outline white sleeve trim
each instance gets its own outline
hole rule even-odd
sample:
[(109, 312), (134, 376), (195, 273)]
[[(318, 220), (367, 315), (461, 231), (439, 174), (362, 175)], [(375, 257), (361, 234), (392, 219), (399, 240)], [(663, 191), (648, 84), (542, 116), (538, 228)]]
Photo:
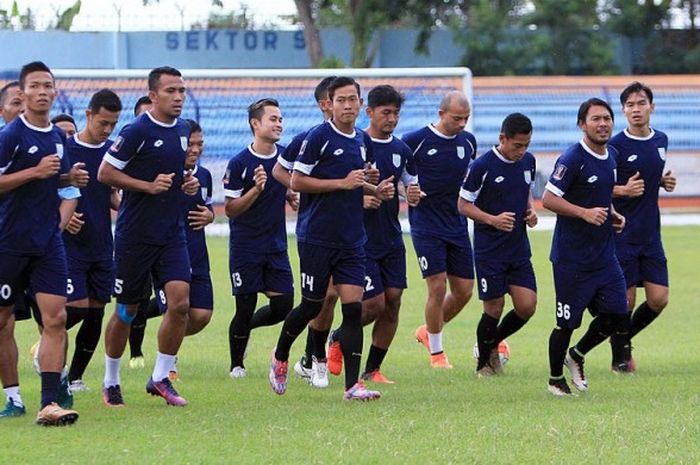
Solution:
[(82, 196), (79, 189), (73, 186), (65, 186), (67, 187), (58, 188), (58, 193), (59, 197), (63, 200), (67, 200), (76, 199)]
[(564, 196), (564, 192), (556, 186), (550, 182), (548, 182), (545, 187), (545, 189), (558, 196), (558, 197), (562, 197)]
[(107, 152), (104, 156), (103, 160), (107, 162), (109, 164), (121, 171), (122, 170), (128, 165), (129, 161), (123, 161), (115, 157), (108, 153)]
[(290, 162), (285, 159), (281, 157), (278, 157), (277, 162), (284, 168), (290, 171), (294, 168), (294, 162)]
[(413, 175), (409, 174), (405, 168), (404, 166), (404, 168), (401, 175), (401, 182), (406, 186), (418, 183), (418, 179), (417, 175)]
[(317, 162), (313, 164), (306, 164), (302, 163), (299, 161), (295, 161), (294, 166), (294, 170), (302, 173), (308, 175), (310, 175), (313, 170), (318, 163), (319, 162)]
[(234, 190), (228, 189), (224, 189), (224, 193), (225, 197), (234, 198), (238, 198), (242, 197), (243, 189)]
[(461, 188), (460, 193), (460, 197), (472, 203), (476, 202), (475, 201), (478, 197), (479, 191), (475, 192), (472, 192), (467, 190), (463, 188)]
[(207, 197), (205, 201), (205, 205), (211, 205), (213, 204), (213, 200), (211, 196), (209, 197)]

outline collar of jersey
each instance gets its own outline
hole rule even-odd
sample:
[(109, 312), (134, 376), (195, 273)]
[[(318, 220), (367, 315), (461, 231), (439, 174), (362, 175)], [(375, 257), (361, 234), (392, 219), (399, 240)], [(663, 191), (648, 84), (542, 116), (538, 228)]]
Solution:
[(583, 147), (585, 151), (597, 159), (601, 160), (605, 160), (608, 158), (609, 154), (608, 150), (606, 145), (606, 150), (605, 155), (601, 155), (596, 153), (586, 145), (583, 139), (579, 140), (579, 144)]
[(340, 135), (341, 135), (347, 138), (351, 139), (355, 138), (356, 134), (356, 130), (353, 130), (352, 134), (347, 134), (339, 130), (333, 123), (331, 119), (329, 119), (328, 122), (333, 130)]
[[(194, 168), (192, 170), (191, 175), (195, 175), (197, 173), (199, 165), (197, 164), (195, 164)], [(187, 170), (185, 170), (185, 175), (187, 172)]]
[(254, 156), (258, 158), (265, 159), (270, 159), (274, 158), (277, 154), (277, 147), (275, 144), (275, 150), (272, 154), (268, 155), (259, 154), (253, 150), (253, 144), (251, 143), (248, 148), (249, 152)]
[(386, 139), (382, 139), (371, 137), (371, 140), (376, 143), (380, 143), (385, 144), (391, 143), (393, 141), (394, 137), (392, 134), (390, 137)]
[(505, 157), (497, 150), (497, 146), (494, 145), (492, 151), (493, 149), (494, 154), (503, 162), (509, 164), (513, 164), (517, 162), (514, 160), (510, 160)]
[(628, 128), (625, 128), (623, 132), (629, 138), (633, 140), (642, 141), (647, 141), (654, 137), (655, 133), (655, 132), (652, 127), (651, 129), (650, 127), (650, 133), (648, 136), (644, 137), (635, 136), (631, 134), (628, 130)]
[(49, 123), (49, 126), (44, 128), (32, 125), (32, 124), (27, 121), (24, 114), (21, 114), (19, 117), (22, 122), (26, 126), (30, 129), (40, 132), (42, 132), (47, 133), (52, 131), (53, 127), (53, 123)]
[(92, 148), (94, 149), (101, 148), (105, 145), (106, 141), (99, 144), (90, 144), (86, 142), (80, 140), (78, 136), (79, 133), (77, 133), (73, 136), (73, 140), (79, 145), (88, 148)]
[(456, 135), (450, 136), (448, 136), (442, 133), (435, 127), (433, 123), (429, 123), (428, 128), (436, 135), (444, 139), (450, 140), (456, 138)]
[(172, 122), (174, 123), (168, 124), (164, 123), (157, 120), (151, 115), (150, 111), (145, 111), (146, 114), (152, 122), (159, 126), (167, 128), (171, 128), (175, 126), (177, 123), (177, 118)]

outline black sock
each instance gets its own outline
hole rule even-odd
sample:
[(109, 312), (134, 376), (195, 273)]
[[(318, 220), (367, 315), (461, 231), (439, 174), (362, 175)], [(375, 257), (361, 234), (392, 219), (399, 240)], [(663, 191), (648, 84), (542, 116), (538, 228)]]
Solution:
[(275, 353), (275, 358), (280, 361), (287, 361), (289, 357), (289, 350), (296, 339), (312, 319), (316, 317), (320, 312), (324, 301), (312, 301), (302, 297), (301, 303), (289, 313), (284, 322), (278, 341)]
[(250, 326), (251, 330), (263, 326), (270, 326), (282, 322), (293, 307), (293, 295), (289, 294), (273, 296), (269, 298), (269, 305), (263, 306), (254, 313), (250, 322)]
[(66, 330), (69, 330), (81, 321), (87, 316), (88, 312), (88, 308), (80, 308), (72, 306), (66, 306), (66, 315), (67, 313), (66, 322)]
[(145, 334), (146, 325), (147, 325), (146, 311), (150, 301), (145, 299), (140, 301), (137, 310), (137, 312), (131, 324), (129, 339), (130, 352), (131, 358), (143, 357), (142, 346)]
[(611, 335), (614, 330), (618, 328), (627, 317), (627, 314), (600, 314), (591, 322), (587, 331), (575, 345), (576, 351), (583, 356), (595, 347), (607, 339)]
[(495, 340), (495, 344), (499, 343), (522, 328), (526, 324), (528, 320), (521, 318), (513, 309), (505, 315), (498, 326)]
[(88, 314), (84, 319), (82, 324), (76, 336), (74, 354), (70, 366), (68, 378), (71, 382), (78, 379), (82, 379), (84, 373), (98, 344), (100, 337), (104, 312), (104, 307), (88, 308)]
[(612, 355), (612, 364), (615, 365), (622, 363), (627, 362), (631, 359), (631, 342), (629, 334), (631, 326), (631, 314), (628, 313), (620, 326), (610, 335), (610, 340)]
[(313, 338), (312, 329), (309, 325), (307, 332), (306, 344), (304, 353), (301, 360), (304, 368), (311, 369), (312, 367), (313, 343)]
[(41, 409), (53, 402), (56, 402), (58, 397), (58, 392), (60, 381), (60, 372), (41, 372)]
[(343, 317), (342, 323), (338, 331), (338, 338), (343, 354), (343, 358), (345, 365), (345, 390), (349, 389), (357, 383), (359, 378), (363, 343), (363, 331), (361, 322), (362, 306), (361, 302), (353, 302), (341, 305)]
[(564, 361), (573, 331), (568, 329), (554, 328), (549, 339), (549, 351), (550, 377), (557, 378), (563, 376), (563, 369)]
[(325, 360), (327, 356), (326, 353), (326, 344), (330, 331), (331, 330), (316, 330), (310, 327), (309, 328), (309, 333), (311, 337), (312, 344), (311, 351), (311, 355), (316, 357), (317, 360)]
[(479, 357), (477, 369), (481, 368), (488, 362), (491, 350), (495, 345), (495, 339), (499, 320), (490, 316), (482, 312), (482, 316), (478, 324), (476, 332), (479, 352)]
[(255, 311), (255, 307), (257, 303), (257, 293), (250, 293), (235, 296), (236, 306), (235, 314), (229, 326), (230, 371), (237, 366), (243, 367), (243, 358), (245, 350), (250, 333), (250, 321)]
[(379, 369), (388, 351), (388, 349), (379, 348), (373, 344), (371, 344), (368, 356), (366, 363), (365, 372), (369, 373)]
[(632, 338), (647, 326), (660, 315), (651, 309), (645, 301), (637, 307), (631, 318), (630, 340)]

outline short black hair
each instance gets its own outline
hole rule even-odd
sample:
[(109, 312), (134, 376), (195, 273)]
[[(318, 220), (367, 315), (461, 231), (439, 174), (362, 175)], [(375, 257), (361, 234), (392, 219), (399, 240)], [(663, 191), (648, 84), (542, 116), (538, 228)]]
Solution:
[(358, 96), (361, 96), (361, 91), (360, 86), (353, 78), (344, 76), (339, 76), (332, 80), (328, 87), (328, 93), (329, 99), (333, 99), (335, 91), (339, 88), (352, 85), (356, 88)]
[(533, 129), (531, 120), (526, 115), (519, 113), (511, 113), (503, 121), (501, 127), (500, 132), (508, 138), (512, 138), (517, 134), (530, 134)]
[(586, 120), (589, 109), (593, 106), (601, 106), (605, 107), (608, 111), (610, 115), (613, 122), (614, 122), (614, 114), (612, 109), (610, 105), (605, 101), (599, 98), (590, 98), (582, 103), (579, 108), (577, 118), (577, 125), (582, 124)]
[(277, 100), (273, 98), (263, 98), (258, 100), (252, 104), (248, 108), (248, 120), (251, 130), (254, 134), (253, 125), (249, 122), (253, 119), (260, 121), (264, 113), (264, 107), (271, 106), (279, 108), (279, 104)]
[(320, 101), (328, 98), (328, 88), (330, 84), (337, 76), (329, 76), (324, 78), (319, 82), (314, 91), (314, 95), (316, 102), (320, 102)]
[(184, 120), (186, 121), (190, 128), (190, 133), (202, 132), (202, 128), (198, 122), (192, 119), (188, 119)]
[(19, 85), (22, 90), (24, 90), (25, 83), (27, 75), (34, 72), (48, 72), (51, 76), (52, 80), (54, 80), (53, 74), (48, 66), (44, 63), (40, 61), (35, 61), (24, 65), (21, 69), (19, 77)]
[(647, 86), (639, 81), (635, 81), (626, 87), (622, 92), (620, 96), (620, 103), (624, 106), (626, 102), (629, 98), (631, 94), (636, 93), (644, 92), (648, 99), (650, 104), (653, 103), (653, 93), (651, 89)]
[(122, 109), (122, 102), (116, 93), (109, 89), (104, 88), (93, 94), (89, 102), (88, 107), (94, 115), (97, 113), (103, 108), (111, 112), (120, 112)]
[(68, 122), (72, 123), (77, 129), (77, 126), (74, 119), (71, 115), (64, 113), (62, 113), (57, 115), (51, 119), (51, 123), (54, 124), (61, 122)]
[(3, 86), (0, 90), (0, 106), (3, 105), (8, 93), (9, 89), (20, 86), (19, 85), (19, 81), (15, 80), (9, 82)]
[(148, 85), (149, 91), (156, 91), (158, 87), (159, 80), (162, 75), (179, 76), (181, 77), (182, 75), (180, 71), (172, 67), (168, 66), (163, 66), (151, 70), (148, 76)]
[(144, 105), (151, 105), (152, 103), (150, 97), (146, 96), (141, 96), (137, 101), (134, 107), (134, 116), (138, 116), (140, 107)]
[(386, 85), (379, 85), (371, 89), (367, 95), (367, 107), (374, 108), (381, 106), (397, 105), (400, 109), (405, 100), (405, 96), (392, 86), (384, 84)]

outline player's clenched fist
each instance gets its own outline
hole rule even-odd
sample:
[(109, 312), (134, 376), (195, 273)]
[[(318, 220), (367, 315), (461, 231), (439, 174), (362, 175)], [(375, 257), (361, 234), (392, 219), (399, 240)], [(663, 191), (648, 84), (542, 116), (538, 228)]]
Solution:
[(513, 230), (515, 222), (515, 213), (511, 212), (503, 212), (498, 215), (492, 217), (490, 224), (493, 227), (501, 231), (509, 232)]
[(71, 168), (69, 172), (69, 182), (72, 186), (79, 187), (87, 187), (89, 180), (89, 174), (85, 167), (85, 163), (79, 162), (74, 164)]
[(349, 172), (347, 176), (342, 180), (342, 185), (345, 190), (352, 190), (363, 186), (365, 181), (365, 174), (363, 169), (357, 169)]
[(393, 198), (395, 194), (395, 187), (393, 182), (394, 177), (393, 175), (388, 178), (380, 182), (377, 187), (376, 194), (377, 198), (381, 200), (388, 200)]
[(419, 184), (410, 184), (406, 189), (406, 200), (409, 206), (416, 207), (419, 203), (422, 198), (426, 197), (426, 195), (420, 188)]
[(265, 188), (267, 180), (267, 173), (262, 165), (258, 165), (254, 171), (254, 175), (255, 187), (258, 192), (262, 192)]
[(581, 216), (583, 220), (590, 224), (597, 226), (601, 226), (607, 220), (608, 214), (608, 208), (600, 207), (594, 207), (592, 208), (584, 209)]
[(58, 173), (60, 169), (60, 158), (56, 154), (44, 156), (35, 168), (36, 177), (39, 179), (45, 179), (50, 177)]
[(151, 183), (150, 194), (155, 195), (162, 193), (168, 190), (172, 186), (175, 173), (170, 173), (168, 174), (159, 174)]
[(634, 175), (629, 178), (625, 186), (626, 195), (630, 197), (637, 197), (643, 195), (645, 186), (644, 181), (641, 177), (640, 173), (636, 172)]
[(188, 170), (185, 174), (182, 185), (182, 190), (188, 195), (194, 195), (199, 191), (200, 184), (198, 179), (192, 175), (192, 171)]

